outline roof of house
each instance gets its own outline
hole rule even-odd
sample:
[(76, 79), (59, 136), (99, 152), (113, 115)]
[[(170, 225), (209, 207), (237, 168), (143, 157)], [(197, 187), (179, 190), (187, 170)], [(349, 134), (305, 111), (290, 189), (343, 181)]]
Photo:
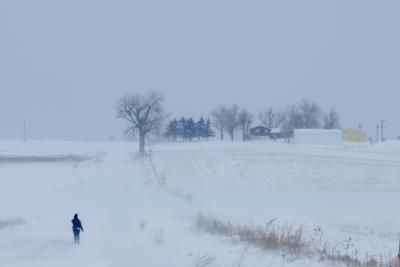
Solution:
[(255, 127), (254, 127), (249, 130), (258, 129), (269, 129), (267, 127), (260, 125)]

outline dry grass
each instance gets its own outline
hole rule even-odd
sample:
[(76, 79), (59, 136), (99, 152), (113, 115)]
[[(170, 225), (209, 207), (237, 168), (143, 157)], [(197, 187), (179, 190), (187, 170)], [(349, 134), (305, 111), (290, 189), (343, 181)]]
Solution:
[(247, 225), (233, 224), (230, 222), (224, 222), (212, 216), (198, 215), (196, 222), (197, 229), (213, 234), (221, 235), (231, 237), (236, 241), (244, 242), (268, 250), (284, 250), (293, 253), (297, 253), (306, 252), (307, 244), (303, 238), (303, 232), (301, 227), (294, 229), (290, 226), (279, 228), (281, 229), (276, 229), (269, 224), (265, 227), (253, 225)]
[(278, 228), (273, 226), (271, 222), (265, 226), (234, 224), (229, 221), (225, 222), (213, 216), (207, 216), (199, 214), (196, 220), (196, 226), (198, 230), (212, 234), (225, 236), (231, 238), (233, 242), (243, 242), (256, 247), (266, 250), (283, 252), (298, 257), (302, 257), (315, 258), (322, 262), (326, 262), (332, 264), (344, 265), (350, 267), (397, 267), (398, 259), (390, 259), (383, 263), (382, 256), (379, 261), (372, 257), (368, 257), (363, 261), (358, 258), (357, 255), (349, 255), (348, 250), (342, 254), (338, 249), (333, 248), (314, 246), (315, 242), (307, 241), (304, 237), (302, 227), (295, 227), (288, 225)]
[(216, 258), (211, 256), (205, 255), (202, 256), (198, 255), (197, 254), (194, 265), (196, 267), (205, 267), (210, 266), (215, 262)]
[(40, 163), (60, 163), (64, 162), (79, 163), (91, 160), (91, 157), (90, 157), (86, 155), (17, 155), (19, 156), (11, 155), (1, 155), (0, 158), (0, 164), (6, 163), (9, 164), (14, 163), (12, 164), (17, 164)]

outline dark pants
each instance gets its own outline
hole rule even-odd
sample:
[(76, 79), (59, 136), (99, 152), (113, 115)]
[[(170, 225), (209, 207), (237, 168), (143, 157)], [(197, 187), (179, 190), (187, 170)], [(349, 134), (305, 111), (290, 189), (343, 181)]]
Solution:
[(74, 228), (73, 227), (74, 241), (75, 243), (79, 243), (80, 240), (79, 239), (80, 229)]

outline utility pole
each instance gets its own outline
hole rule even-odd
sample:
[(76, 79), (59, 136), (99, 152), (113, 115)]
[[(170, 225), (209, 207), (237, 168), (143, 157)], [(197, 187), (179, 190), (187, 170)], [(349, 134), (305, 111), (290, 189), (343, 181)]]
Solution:
[(25, 143), (26, 139), (26, 122), (24, 119), (23, 124), (23, 140)]
[(383, 135), (384, 131), (383, 129), (384, 127), (384, 120), (382, 120), (380, 121), (381, 127), (381, 141), (383, 144), (384, 140), (384, 133)]
[(399, 247), (398, 260), (398, 266), (400, 266), (400, 236), (399, 238)]
[(379, 123), (377, 123), (376, 128), (376, 143), (378, 143), (379, 139), (379, 127), (380, 129)]

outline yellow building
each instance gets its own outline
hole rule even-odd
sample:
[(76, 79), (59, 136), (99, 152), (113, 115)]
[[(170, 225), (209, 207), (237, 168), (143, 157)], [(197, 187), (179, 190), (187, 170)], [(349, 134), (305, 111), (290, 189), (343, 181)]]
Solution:
[(366, 133), (359, 129), (354, 129), (350, 128), (348, 129), (343, 129), (343, 141), (348, 142), (354, 142), (358, 143), (367, 142), (368, 138)]

